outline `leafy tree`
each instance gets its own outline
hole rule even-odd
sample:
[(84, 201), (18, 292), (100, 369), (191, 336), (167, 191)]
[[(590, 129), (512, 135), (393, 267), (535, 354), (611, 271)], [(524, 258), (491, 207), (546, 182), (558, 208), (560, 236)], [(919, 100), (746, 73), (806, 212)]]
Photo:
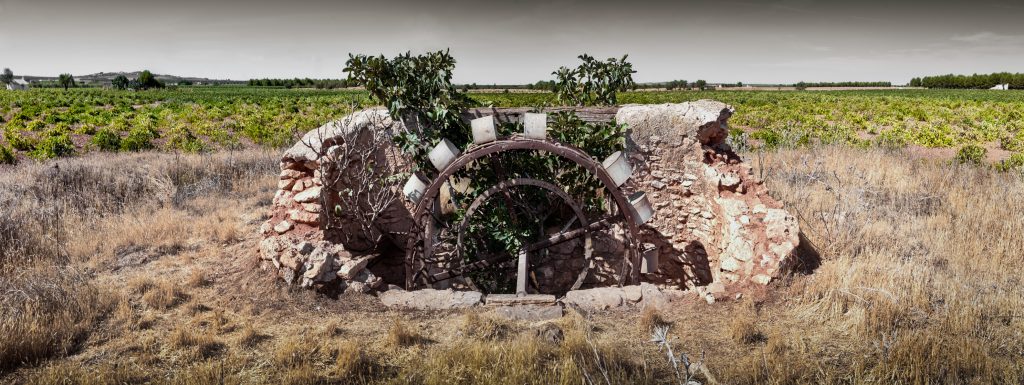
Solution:
[(700, 90), (705, 90), (707, 83), (705, 80), (698, 80), (692, 84)]
[(130, 85), (130, 81), (125, 75), (119, 75), (112, 80), (112, 86), (116, 89), (123, 90), (127, 89)]
[(408, 125), (414, 129), (396, 136), (396, 142), (406, 153), (411, 153), (418, 164), (427, 165), (427, 151), (443, 138), (447, 138), (458, 146), (469, 142), (469, 131), (460, 116), (461, 112), (476, 103), (451, 84), (452, 74), (456, 61), (446, 50), (415, 56), (408, 52), (391, 59), (380, 56), (350, 55), (344, 71), (348, 73), (348, 82), (365, 87), (372, 97), (387, 107), (393, 118), (416, 123)]
[(574, 69), (562, 67), (551, 74), (556, 75), (555, 90), (558, 101), (580, 106), (589, 105), (613, 105), (617, 103), (616, 93), (628, 90), (635, 86), (631, 75), (636, 72), (632, 68), (632, 64), (626, 61), (628, 55), (624, 55), (621, 59), (610, 58), (602, 62), (586, 54), (577, 57), (584, 62)]
[(75, 87), (76, 85), (74, 77), (69, 73), (59, 74), (58, 82), (66, 91), (70, 87)]
[(8, 68), (4, 68), (3, 72), (1, 73), (0, 74), (0, 83), (6, 84), (10, 84), (13, 80), (14, 79), (14, 75), (12, 71)]
[(136, 80), (139, 88), (143, 89), (158, 88), (164, 88), (164, 84), (155, 78), (155, 77), (149, 70), (145, 70), (141, 72)]

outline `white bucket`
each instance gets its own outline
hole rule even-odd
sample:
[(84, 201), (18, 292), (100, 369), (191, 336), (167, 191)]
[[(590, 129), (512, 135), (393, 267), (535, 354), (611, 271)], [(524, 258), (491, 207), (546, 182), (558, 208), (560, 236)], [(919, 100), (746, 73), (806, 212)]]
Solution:
[(644, 192), (639, 192), (630, 196), (629, 200), (636, 216), (636, 224), (641, 225), (650, 220), (654, 216), (654, 211), (652, 206)]
[(523, 114), (524, 132), (526, 138), (541, 140), (545, 140), (547, 136), (547, 114), (539, 113), (527, 113)]
[(412, 174), (403, 187), (403, 195), (412, 202), (417, 203), (422, 197), (427, 187), (426, 183), (421, 180), (416, 174)]
[(602, 164), (603, 168), (610, 174), (616, 187), (621, 186), (631, 175), (633, 171), (624, 154), (620, 151), (616, 151), (604, 160)]
[(493, 115), (471, 120), (471, 125), (474, 144), (482, 144), (495, 141), (497, 139), (495, 125)]
[(658, 271), (659, 257), (659, 251), (656, 246), (652, 245), (647, 245), (642, 255), (641, 269), (641, 273), (646, 274), (656, 273)]
[(430, 152), (428, 157), (437, 170), (442, 171), (456, 158), (460, 155), (460, 152), (456, 146), (446, 138), (443, 138)]

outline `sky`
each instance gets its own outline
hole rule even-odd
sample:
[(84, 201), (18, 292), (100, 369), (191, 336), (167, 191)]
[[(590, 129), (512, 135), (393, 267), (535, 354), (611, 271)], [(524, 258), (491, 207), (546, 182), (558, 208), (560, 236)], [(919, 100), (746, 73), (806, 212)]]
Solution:
[(805, 0), (691, 0), (669, 1), (625, 0), (386, 1), (276, 0), (223, 1), (213, 0), (0, 0), (0, 67), (10, 67), (17, 74), (49, 76), (67, 72), (78, 75), (147, 69), (156, 73), (238, 80), (269, 77), (341, 78), (348, 53), (396, 55), (448, 48), (458, 62), (454, 80), (459, 83), (516, 84), (552, 79), (551, 72), (562, 66), (575, 66), (582, 52), (601, 58), (628, 54), (638, 82), (703, 79), (710, 82), (789, 83), (800, 81), (889, 81), (901, 85), (916, 76), (952, 73), (1024, 72), (1024, 1), (873, 0), (845, 1)]

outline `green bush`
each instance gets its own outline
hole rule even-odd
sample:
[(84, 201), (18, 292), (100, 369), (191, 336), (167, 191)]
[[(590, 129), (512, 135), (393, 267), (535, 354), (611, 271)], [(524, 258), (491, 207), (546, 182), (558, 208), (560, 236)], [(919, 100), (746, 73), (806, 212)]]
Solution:
[(763, 147), (770, 149), (780, 147), (783, 143), (783, 139), (782, 135), (777, 132), (773, 130), (767, 129), (761, 129), (750, 134), (751, 139), (759, 140), (763, 142)]
[(12, 165), (17, 163), (17, 159), (12, 149), (8, 146), (0, 145), (0, 164), (8, 164)]
[(574, 69), (562, 67), (551, 74), (556, 75), (555, 90), (558, 101), (578, 106), (601, 105), (617, 105), (617, 93), (628, 90), (636, 85), (631, 77), (634, 72), (626, 54), (620, 59), (610, 58), (602, 62), (586, 54), (577, 57), (584, 62)]
[(1002, 171), (1020, 171), (1024, 172), (1024, 152), (1019, 152), (1013, 154), (1007, 159), (997, 164), (996, 168)]
[(125, 151), (139, 151), (151, 149), (153, 148), (152, 140), (158, 138), (158, 133), (150, 129), (140, 127), (136, 127), (131, 129), (126, 137), (121, 140), (121, 149)]
[(30, 151), (34, 149), (36, 144), (36, 140), (32, 138), (24, 136), (17, 127), (9, 125), (5, 128), (4, 133), (5, 139), (10, 146), (20, 151)]
[(1000, 138), (1000, 147), (1005, 150), (1010, 151), (1020, 151), (1024, 150), (1024, 140), (1018, 137), (1008, 135)]
[(167, 137), (166, 148), (174, 150), (180, 150), (185, 152), (194, 153), (202, 152), (205, 148), (204, 142), (193, 134), (191, 130), (186, 127), (180, 125), (175, 127), (167, 133)]
[(977, 144), (969, 144), (960, 148), (957, 153), (955, 159), (956, 162), (962, 164), (970, 164), (979, 165), (983, 163), (987, 154), (987, 149)]
[(91, 138), (90, 142), (102, 151), (106, 151), (115, 152), (121, 149), (122, 140), (119, 134), (113, 130), (108, 128), (103, 128), (96, 132), (94, 136)]
[(74, 155), (75, 151), (75, 147), (73, 142), (70, 137), (69, 133), (65, 130), (55, 129), (51, 129), (44, 134), (35, 147), (29, 154), (32, 157), (41, 160)]
[(456, 61), (446, 50), (414, 56), (407, 52), (392, 59), (379, 56), (351, 55), (346, 63), (347, 81), (355, 85), (363, 86), (375, 99), (388, 108), (392, 118), (415, 118), (419, 123), (415, 131), (404, 132), (396, 136), (395, 141), (405, 152), (411, 154), (421, 169), (430, 170), (427, 153), (442, 138), (447, 138), (460, 148), (470, 141), (470, 133), (460, 115), (467, 108), (475, 104), (473, 100), (458, 90), (451, 82)]

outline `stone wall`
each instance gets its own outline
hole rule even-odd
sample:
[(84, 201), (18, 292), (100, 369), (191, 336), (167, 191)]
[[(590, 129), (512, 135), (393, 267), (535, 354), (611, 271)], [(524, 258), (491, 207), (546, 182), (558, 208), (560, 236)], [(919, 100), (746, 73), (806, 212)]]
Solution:
[(644, 276), (647, 281), (682, 288), (700, 287), (703, 294), (720, 298), (738, 292), (754, 290), (779, 277), (794, 261), (792, 254), (799, 241), (797, 220), (782, 208), (781, 203), (770, 197), (762, 182), (755, 178), (750, 167), (724, 144), (728, 133), (728, 119), (734, 111), (732, 107), (716, 101), (702, 100), (696, 102), (656, 105), (629, 105), (621, 107), (616, 116), (617, 122), (627, 124), (630, 130), (628, 152), (636, 170), (634, 176), (648, 193), (656, 212), (652, 220), (643, 229), (643, 241), (656, 246), (659, 257), (659, 272)]
[[(628, 124), (627, 152), (635, 171), (630, 183), (647, 192), (656, 212), (652, 220), (642, 227), (641, 241), (656, 248), (659, 258), (658, 272), (643, 275), (644, 280), (666, 288), (697, 289), (710, 300), (762, 288), (790, 268), (799, 233), (796, 219), (771, 197), (746, 164), (725, 145), (732, 107), (719, 102), (704, 100), (677, 104), (621, 106), (614, 115), (617, 122)], [(345, 226), (328, 226), (329, 219), (322, 207), (336, 207), (330, 192), (339, 190), (339, 186), (323, 186), (324, 175), (344, 171), (326, 169), (321, 163), (332, 147), (372, 130), (394, 133), (402, 128), (401, 122), (391, 120), (383, 108), (362, 111), (307, 133), (301, 141), (283, 154), (279, 189), (273, 201), (272, 216), (261, 228), (266, 239), (261, 244), (261, 255), (268, 269), (275, 269), (285, 281), (306, 286), (328, 285), (349, 290), (366, 291), (400, 283), (403, 234), (409, 228), (411, 207), (400, 199), (374, 225), (383, 237), (375, 241), (352, 236)], [(595, 243), (595, 257), (620, 258), (623, 245), (605, 241)], [(597, 287), (603, 282), (596, 271), (588, 285)], [(405, 167), (401, 159), (385, 158), (398, 168)]]

